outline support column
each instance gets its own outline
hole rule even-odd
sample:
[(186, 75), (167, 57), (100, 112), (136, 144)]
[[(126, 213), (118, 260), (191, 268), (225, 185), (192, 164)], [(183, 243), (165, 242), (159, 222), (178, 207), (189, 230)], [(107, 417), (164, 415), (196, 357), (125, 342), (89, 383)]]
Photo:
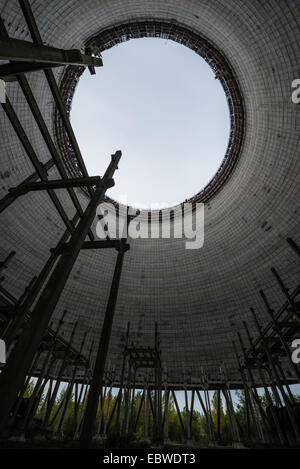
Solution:
[(217, 440), (220, 444), (221, 440), (221, 393), (219, 388), (217, 391)]
[(92, 439), (93, 424), (96, 414), (98, 402), (98, 395), (99, 389), (102, 384), (106, 360), (113, 322), (122, 269), (125, 253), (129, 247), (124, 239), (123, 247), (122, 245), (119, 249), (114, 274), (106, 311), (101, 333), (98, 351), (94, 369), (94, 372), (89, 391), (87, 404), (84, 417), (80, 440), (83, 446), (88, 446)]
[(167, 382), (165, 382), (164, 401), (164, 406), (165, 410), (164, 411), (164, 444), (168, 443), (169, 441), (169, 434), (168, 417), (168, 413), (169, 395), (170, 391), (167, 388)]
[(148, 442), (149, 440), (149, 396), (150, 390), (148, 384), (148, 382), (146, 382), (144, 393), (145, 393), (144, 406), (144, 412), (143, 439)]
[(136, 374), (137, 370), (135, 366), (134, 367), (133, 380), (130, 395), (130, 406), (128, 416), (126, 423), (126, 435), (128, 435), (132, 433), (133, 422), (135, 403)]

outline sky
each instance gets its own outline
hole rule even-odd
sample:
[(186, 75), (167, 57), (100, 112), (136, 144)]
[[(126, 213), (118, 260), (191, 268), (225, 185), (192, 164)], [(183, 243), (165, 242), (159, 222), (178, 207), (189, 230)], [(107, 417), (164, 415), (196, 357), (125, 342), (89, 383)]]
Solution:
[(71, 121), (90, 176), (103, 175), (113, 153), (118, 150), (123, 151), (119, 169), (115, 174), (115, 186), (106, 193), (118, 201), (141, 208), (159, 208), (171, 206), (183, 201), (201, 190), (215, 174), (225, 154), (228, 142), (230, 126), (229, 112), (225, 94), (219, 81), (214, 78), (214, 73), (202, 58), (186, 47), (169, 40), (154, 38), (143, 38), (128, 41), (103, 52), (103, 67), (96, 69), (96, 75), (92, 75), (86, 70), (80, 80), (74, 96), (71, 113)]

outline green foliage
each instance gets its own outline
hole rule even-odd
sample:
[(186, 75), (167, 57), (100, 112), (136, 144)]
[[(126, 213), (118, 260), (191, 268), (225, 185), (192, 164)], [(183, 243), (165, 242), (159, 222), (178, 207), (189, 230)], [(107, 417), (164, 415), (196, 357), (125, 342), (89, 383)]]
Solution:
[[(94, 430), (97, 431), (101, 422), (100, 432), (102, 433), (114, 409), (115, 410), (107, 436), (112, 446), (121, 441), (119, 437), (125, 417), (125, 405), (123, 396), (119, 411), (119, 426), (117, 425), (118, 403), (116, 406), (117, 395), (108, 390), (103, 403), (103, 417), (100, 401), (98, 406)], [(236, 391), (234, 400), (235, 412), (239, 425), (240, 431), (244, 441), (248, 440), (248, 430), (252, 436), (255, 431), (253, 418), (249, 407), (247, 411), (245, 391)], [(144, 413), (143, 392), (139, 391), (135, 393), (134, 404), (130, 407), (132, 411), (129, 423), (131, 438), (136, 441), (143, 442), (143, 430)], [(209, 430), (206, 416), (194, 409), (192, 421), (192, 436), (196, 445), (207, 445), (209, 438)], [(183, 439), (182, 429), (172, 393), (170, 394), (168, 405), (168, 425), (169, 439), (175, 443), (181, 443)], [(65, 438), (73, 438), (76, 426), (74, 418), (75, 404), (75, 397), (73, 392), (68, 401), (67, 407), (62, 429)], [(226, 444), (232, 441), (230, 420), (227, 407), (221, 398), (220, 407), (220, 441)], [(67, 391), (67, 384), (61, 391), (57, 397), (51, 413), (52, 429), (57, 430), (63, 405)], [(218, 431), (218, 393), (215, 392), (212, 399), (211, 408), (212, 419), (215, 435)], [(38, 407), (37, 416), (41, 421), (45, 418), (47, 392), (44, 392)], [(149, 434), (152, 440), (156, 439), (154, 421), (150, 403), (149, 405)], [(25, 392), (25, 397), (30, 397), (33, 391), (35, 383), (31, 380)], [(186, 429), (188, 417), (185, 407), (180, 414)], [(265, 409), (269, 404), (265, 394), (259, 396), (262, 405)], [(83, 415), (84, 408), (87, 399), (87, 395), (85, 401), (80, 404), (78, 410), (78, 416)], [(163, 396), (162, 401), (162, 412), (164, 415), (165, 405)], [(256, 419), (260, 419), (259, 413), (255, 405)], [(299, 394), (294, 400), (300, 402)], [(152, 402), (154, 403), (154, 395), (151, 391)], [(138, 418), (139, 408), (141, 410)]]

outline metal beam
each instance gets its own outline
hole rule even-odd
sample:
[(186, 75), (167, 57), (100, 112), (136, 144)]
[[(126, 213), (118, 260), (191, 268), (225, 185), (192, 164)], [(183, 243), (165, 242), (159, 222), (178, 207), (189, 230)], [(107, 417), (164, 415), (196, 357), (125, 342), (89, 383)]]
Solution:
[(78, 49), (65, 50), (43, 45), (36, 44), (31, 42), (12, 38), (10, 37), (9, 39), (5, 38), (1, 39), (0, 44), (0, 59), (7, 60), (11, 60), (23, 62), (33, 62), (66, 65), (91, 66), (98, 67), (103, 65), (101, 58), (84, 55)]

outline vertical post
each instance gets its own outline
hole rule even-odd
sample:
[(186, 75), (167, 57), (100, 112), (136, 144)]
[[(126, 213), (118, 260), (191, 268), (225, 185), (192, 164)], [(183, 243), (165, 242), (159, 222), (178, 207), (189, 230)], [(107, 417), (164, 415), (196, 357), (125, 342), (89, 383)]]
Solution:
[(134, 367), (134, 372), (133, 379), (130, 396), (130, 406), (127, 420), (126, 425), (126, 435), (128, 435), (130, 431), (131, 433), (132, 428), (132, 424), (134, 416), (135, 400), (135, 396), (136, 376), (136, 372), (137, 370), (135, 365)]
[(129, 360), (127, 374), (126, 385), (124, 391), (124, 415), (122, 429), (122, 434), (123, 436), (127, 436), (127, 421), (129, 416), (130, 396), (131, 383), (132, 369), (133, 364), (131, 360)]
[(169, 435), (168, 418), (168, 413), (169, 395), (170, 391), (167, 388), (167, 378), (165, 382), (164, 401), (164, 443), (167, 443), (169, 439)]
[(185, 402), (186, 420), (186, 431), (187, 441), (189, 442), (191, 438), (190, 431), (189, 421), (190, 415), (189, 408), (188, 397), (186, 383), (184, 380), (184, 390)]
[(188, 442), (192, 443), (193, 436), (192, 431), (193, 416), (194, 406), (195, 391), (196, 390), (192, 389), (191, 394), (191, 402), (189, 416), (189, 420), (188, 424), (189, 428), (189, 435)]
[(218, 389), (217, 392), (217, 439), (219, 443), (221, 440), (221, 396), (220, 389)]
[(123, 357), (121, 373), (120, 378), (119, 397), (120, 397), (117, 402), (117, 407), (116, 424), (116, 428), (119, 428), (120, 424), (121, 403), (122, 401), (122, 394), (124, 382), (124, 377), (125, 373), (126, 363), (128, 353), (127, 350), (129, 338), (130, 322), (128, 322), (127, 325), (126, 335), (124, 351), (123, 352)]
[(144, 418), (143, 435), (145, 440), (148, 441), (149, 439), (149, 396), (150, 390), (148, 384), (148, 383), (146, 380), (145, 388), (144, 411)]
[(98, 351), (95, 364), (93, 376), (90, 387), (87, 404), (85, 412), (80, 440), (83, 446), (88, 446), (92, 439), (93, 424), (97, 410), (98, 400), (98, 393), (99, 389), (102, 384), (104, 371), (108, 349), (112, 328), (114, 315), (119, 287), (123, 263), (125, 253), (128, 249), (128, 245), (126, 245), (126, 240), (124, 238), (118, 251), (117, 259), (111, 288), (100, 338)]
[(162, 407), (161, 382), (162, 378), (161, 371), (161, 366), (160, 345), (158, 331), (158, 324), (159, 323), (155, 322), (155, 342), (154, 347), (155, 355), (154, 359), (155, 361), (154, 365), (155, 369), (155, 407), (154, 405), (155, 413), (155, 418), (156, 436), (160, 444), (163, 438), (162, 425)]

